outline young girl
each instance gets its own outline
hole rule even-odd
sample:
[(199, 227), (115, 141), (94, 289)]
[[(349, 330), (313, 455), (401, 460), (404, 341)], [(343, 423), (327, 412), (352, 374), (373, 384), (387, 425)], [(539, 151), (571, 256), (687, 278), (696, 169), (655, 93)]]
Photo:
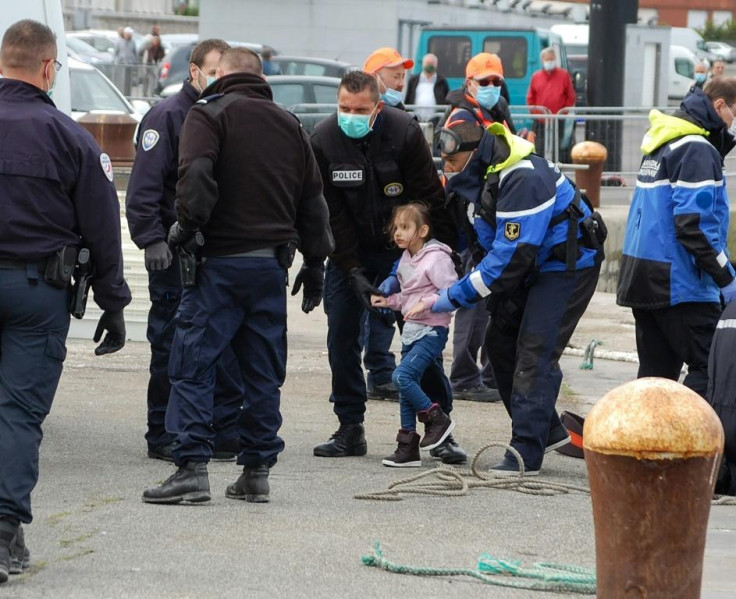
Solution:
[[(382, 461), (383, 465), (394, 467), (421, 467), (420, 449), (428, 451), (440, 445), (453, 430), (454, 424), (436, 403), (432, 403), (418, 383), (428, 368), (436, 368), (439, 376), (445, 378), (439, 358), (446, 344), (451, 313), (434, 314), (429, 311), (436, 299), (438, 291), (453, 284), (457, 278), (449, 247), (431, 238), (429, 211), (423, 204), (412, 203), (395, 208), (390, 227), (395, 244), (404, 250), (397, 270), (400, 292), (387, 297), (371, 296), (372, 306), (402, 311), (405, 321), (402, 334), (402, 362), (394, 371), (392, 379), (400, 393), (401, 428), (397, 436), (397, 450)], [(416, 418), (425, 424), (425, 434), (421, 441), (416, 429)]]

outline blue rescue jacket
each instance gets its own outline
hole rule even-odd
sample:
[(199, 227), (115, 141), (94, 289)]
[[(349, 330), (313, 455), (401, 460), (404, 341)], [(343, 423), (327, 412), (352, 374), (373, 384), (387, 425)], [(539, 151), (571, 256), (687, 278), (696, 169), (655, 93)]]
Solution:
[(727, 238), (729, 223), (729, 210), (721, 154), (708, 139), (724, 126), (714, 109), (711, 100), (699, 89), (694, 89), (685, 99), (677, 116), (671, 116), (652, 110), (650, 114), (651, 127), (645, 136), (642, 145), (643, 156), (628, 218), (621, 261), (617, 295), (617, 304), (634, 308), (659, 309), (685, 302), (719, 302), (719, 288), (727, 285), (734, 279), (734, 271), (729, 262), (727, 252)]
[(187, 79), (178, 93), (153, 106), (144, 117), (138, 129), (136, 155), (126, 193), (126, 215), (132, 240), (141, 249), (155, 242), (166, 240), (169, 228), (176, 221), (175, 200), (178, 177), (178, 151), (180, 132), (187, 114), (200, 95)]
[[(447, 187), (448, 196), (454, 192), (473, 205), (475, 215), (473, 225), (480, 243), (487, 253), (475, 269), (450, 288), (449, 298), (459, 306), (467, 306), (493, 293), (514, 291), (528, 282), (529, 276), (536, 272), (564, 272), (567, 264), (553, 254), (553, 247), (566, 242), (568, 231), (568, 219), (553, 224), (552, 220), (564, 213), (575, 199), (575, 188), (555, 165), (533, 153), (534, 144), (512, 134), (501, 123), (494, 123), (488, 129), (471, 161), (461, 173), (448, 180)], [(487, 176), (498, 174), (499, 182), (495, 203), (488, 207), (481, 200)], [(594, 266), (599, 255), (598, 251), (578, 244), (577, 270)], [(494, 142), (497, 137), (503, 137), (510, 149), (510, 156), (495, 163)], [(590, 209), (581, 201), (580, 206), (582, 214), (577, 223), (591, 215)], [(578, 225), (577, 238), (582, 237)]]

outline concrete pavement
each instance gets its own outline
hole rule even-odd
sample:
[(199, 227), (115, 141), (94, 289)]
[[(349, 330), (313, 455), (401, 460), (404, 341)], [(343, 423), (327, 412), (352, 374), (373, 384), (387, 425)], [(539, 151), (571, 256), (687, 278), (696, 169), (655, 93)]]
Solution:
[[(384, 503), (353, 500), (354, 493), (380, 489), (410, 473), (382, 467), (379, 459), (392, 451), (398, 423), (397, 403), (369, 402), (366, 423), (369, 452), (365, 458), (325, 459), (312, 457), (312, 446), (327, 439), (337, 426), (327, 400), (330, 377), (325, 348), (325, 318), (321, 310), (303, 316), (294, 298), (289, 301), (289, 370), (283, 394), (285, 452), (271, 474), (271, 504), (249, 504), (224, 498), (224, 489), (240, 473), (234, 464), (212, 464), (209, 471), (214, 501), (202, 506), (153, 506), (139, 501), (143, 488), (165, 480), (174, 470), (172, 465), (146, 458), (144, 439), (148, 345), (130, 342), (121, 353), (101, 358), (94, 357), (92, 341), (69, 340), (69, 354), (55, 404), (46, 422), (41, 457), (41, 479), (33, 497), (35, 520), (26, 530), (34, 564), (30, 572), (0, 587), (0, 599), (50, 597), (76, 598), (395, 597), (399, 596), (532, 598), (561, 597), (554, 594), (486, 586), (469, 578), (423, 578), (396, 575), (361, 566), (360, 559), (380, 539), (387, 559), (414, 565), (473, 567), (482, 552), (525, 562), (550, 561), (595, 566), (591, 504), (588, 495), (534, 496), (499, 490), (476, 490), (461, 498), (411, 497), (399, 502)], [(611, 294), (598, 293), (571, 343), (582, 348), (594, 337), (605, 344), (596, 350), (595, 370), (579, 370), (580, 356), (567, 354), (561, 363), (566, 377), (558, 407), (585, 414), (601, 394), (636, 375), (636, 363), (601, 359), (605, 352), (619, 352), (630, 359), (634, 350), (631, 313), (615, 306)], [(712, 508), (706, 554), (703, 598), (718, 599), (736, 596), (736, 506)], [(489, 441), (508, 441), (511, 425), (502, 405), (458, 402), (452, 417), (457, 421), (456, 437), (471, 454)], [(588, 486), (584, 462), (552, 453), (546, 460), (540, 478)]]

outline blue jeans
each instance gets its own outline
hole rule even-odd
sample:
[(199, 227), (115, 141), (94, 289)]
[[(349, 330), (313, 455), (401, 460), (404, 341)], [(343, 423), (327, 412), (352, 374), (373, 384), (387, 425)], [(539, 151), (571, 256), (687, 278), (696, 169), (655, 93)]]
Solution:
[(227, 348), (232, 347), (244, 385), (244, 400), (238, 423), (241, 448), (237, 463), (250, 468), (263, 464), (274, 466), (285, 442), (277, 435), (283, 419), (280, 413), (280, 389), (285, 379), (286, 357), (286, 274), (275, 258), (210, 258), (202, 265), (197, 286), (184, 289), (176, 320), (176, 326), (169, 365), (172, 391), (166, 415), (167, 430), (178, 435), (179, 444), (173, 453), (177, 466), (189, 461), (206, 463), (211, 459), (215, 438), (213, 422), (216, 365)]
[(66, 355), (65, 343), (70, 323), (68, 308), (69, 289), (56, 289), (47, 284), (33, 265), (27, 269), (0, 269), (0, 514), (29, 524), (32, 520), (30, 495), (38, 480), (39, 449), (43, 435), (41, 425), (50, 411)]
[(441, 366), (441, 355), (448, 338), (448, 327), (438, 326), (432, 328), (435, 334), (427, 334), (409, 345), (402, 345), (402, 359), (392, 375), (392, 380), (400, 392), (400, 402), (401, 428), (407, 430), (416, 430), (416, 413), (431, 408), (432, 402), (426, 393), (421, 389), (420, 382), (426, 371), (434, 369), (436, 379), (444, 379), (445, 385), (449, 387), (449, 382)]

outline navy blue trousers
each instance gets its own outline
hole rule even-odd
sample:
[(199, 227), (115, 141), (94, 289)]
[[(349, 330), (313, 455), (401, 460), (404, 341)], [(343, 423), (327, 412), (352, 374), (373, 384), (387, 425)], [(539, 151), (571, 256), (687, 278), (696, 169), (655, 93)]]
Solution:
[(30, 495), (38, 480), (39, 449), (43, 436), (41, 425), (50, 411), (66, 355), (65, 343), (70, 321), (68, 310), (68, 289), (57, 289), (48, 285), (37, 272), (34, 265), (28, 269), (0, 269), (0, 514), (29, 524), (32, 520)]
[[(367, 398), (365, 380), (362, 367), (360, 335), (361, 323), (366, 311), (362, 303), (353, 290), (348, 279), (348, 275), (332, 262), (328, 261), (325, 278), (324, 297), (324, 308), (327, 315), (328, 325), (327, 347), (332, 376), (332, 390), (330, 400), (341, 424), (363, 423)], [(448, 415), (452, 409), (452, 394), (444, 374), (440, 378), (437, 368), (428, 368), (421, 380), (421, 387), (434, 403), (438, 403)], [(367, 256), (361, 256), (369, 280), (383, 281), (389, 274), (396, 258), (396, 252), (388, 252)], [(436, 358), (441, 371), (442, 355)], [(399, 325), (403, 327), (403, 322), (399, 319)]]
[(542, 464), (549, 431), (561, 424), (555, 406), (562, 380), (559, 359), (595, 291), (600, 269), (600, 265), (570, 274), (562, 272), (540, 273), (532, 285), (515, 293), (494, 295), (490, 301), (491, 321), (486, 333), (486, 350), (491, 360), (500, 395), (512, 420), (512, 439), (510, 445), (520, 453), (527, 469), (537, 470)]
[(282, 421), (280, 410), (280, 389), (285, 379), (286, 357), (286, 273), (274, 258), (208, 258), (199, 271), (197, 286), (184, 289), (178, 311), (169, 367), (171, 394), (166, 415), (167, 430), (177, 434), (179, 444), (173, 453), (177, 466), (189, 461), (206, 462), (211, 459), (215, 440), (213, 420), (216, 364), (229, 346), (233, 350), (244, 386), (244, 400), (238, 423), (241, 448), (237, 463), (247, 467), (275, 464), (285, 444), (278, 434)]
[[(151, 347), (150, 376), (147, 395), (148, 429), (145, 438), (150, 448), (166, 445), (175, 439), (174, 435), (166, 431), (165, 416), (171, 390), (168, 372), (168, 367), (175, 327), (174, 321), (182, 293), (178, 258), (175, 254), (171, 266), (165, 271), (149, 272), (149, 291), (151, 306), (148, 316), (147, 338)], [(238, 364), (232, 351), (228, 346), (223, 353), (221, 360), (217, 362), (215, 378), (216, 382), (213, 417), (213, 424), (215, 432), (215, 446), (220, 447), (238, 438), (238, 420), (243, 399), (243, 389)]]

